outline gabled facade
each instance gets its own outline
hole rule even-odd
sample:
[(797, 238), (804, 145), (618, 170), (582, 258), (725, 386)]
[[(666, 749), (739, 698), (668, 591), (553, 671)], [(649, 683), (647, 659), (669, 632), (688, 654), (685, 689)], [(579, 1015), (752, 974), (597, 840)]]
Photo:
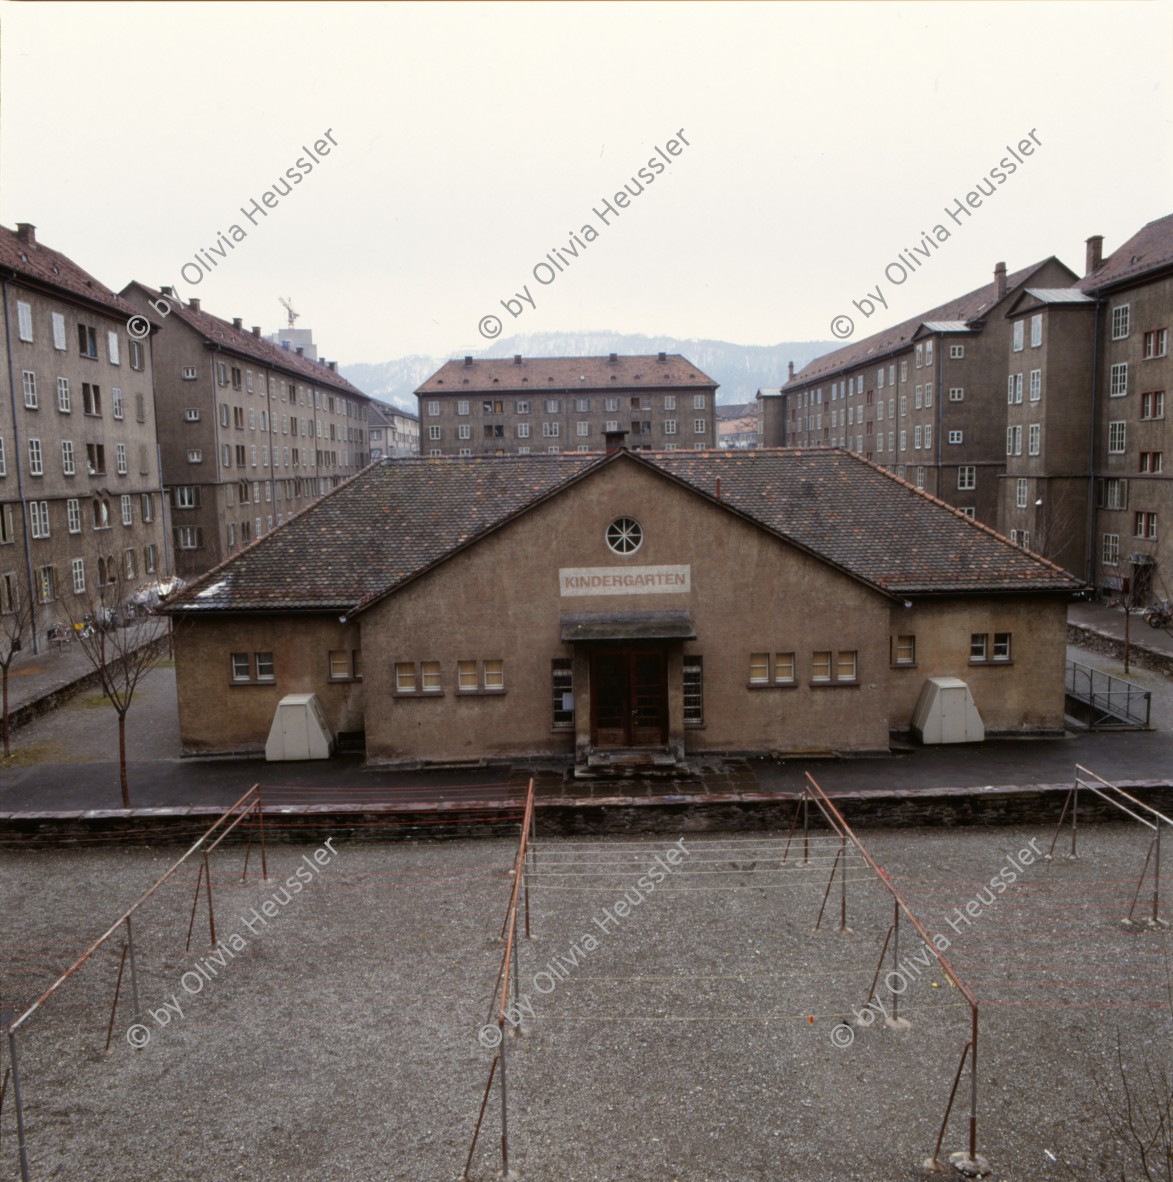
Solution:
[(369, 463), (367, 397), (337, 373), (334, 364), (317, 361), (264, 340), (259, 327), (246, 330), (239, 319), (229, 322), (203, 311), (197, 298), (185, 303), (168, 288), (158, 292), (134, 281), (123, 290), (124, 299), (152, 326), (156, 406), (163, 475), (171, 503), (176, 572), (186, 579), (202, 573), (263, 536)]
[(121, 593), (161, 578), (170, 566), (156, 444), (151, 344), (128, 333), (128, 320), (136, 310), (62, 254), (38, 242), (33, 225), (21, 224), (15, 232), (0, 226), (0, 266), (4, 327), (0, 342), (7, 393), (0, 400), (0, 612), (7, 612), (33, 588), (35, 646), (41, 648), (51, 625), (84, 616), (87, 603), (103, 585), (118, 584)]
[(420, 435), (418, 417), (391, 404), (372, 399), (368, 405), (368, 418), (370, 457), (372, 461), (387, 458), (396, 458), (418, 455)]
[(655, 356), (610, 355), (596, 358), (559, 358), (465, 359), (449, 362), (418, 388), (421, 456), (522, 455), (604, 451), (606, 433), (624, 432), (631, 450), (699, 450), (717, 446), (716, 384), (681, 355), (661, 353)]
[(858, 752), (887, 749), (890, 732), (907, 730), (926, 677), (955, 675), (967, 680), (989, 732), (1038, 733), (1062, 730), (1066, 600), (1079, 582), (858, 457), (835, 451), (628, 453), (606, 455), (418, 459), (377, 464), (174, 600), (181, 732), (188, 753), (261, 750), (282, 695), (316, 692), (335, 731), (363, 732), (368, 761), (408, 763), (563, 755), (586, 767), (633, 759), (679, 766), (699, 751)]

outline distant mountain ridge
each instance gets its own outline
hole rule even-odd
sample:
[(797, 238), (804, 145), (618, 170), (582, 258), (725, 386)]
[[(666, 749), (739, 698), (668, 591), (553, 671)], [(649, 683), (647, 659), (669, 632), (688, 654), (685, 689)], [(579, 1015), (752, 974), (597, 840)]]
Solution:
[[(783, 342), (770, 346), (741, 345), (718, 340), (669, 338), (606, 332), (524, 334), (497, 341), (494, 345), (475, 354), (478, 358), (500, 358), (521, 354), (528, 357), (603, 356), (613, 352), (630, 355), (653, 354), (661, 351), (681, 354), (719, 384), (718, 399), (719, 404), (752, 402), (759, 388), (781, 386), (786, 380), (788, 362), (793, 361), (797, 371), (813, 359), (839, 346), (836, 341)], [(356, 363), (339, 366), (344, 377), (369, 396), (415, 412), (414, 390), (451, 358), (415, 354), (380, 363)]]

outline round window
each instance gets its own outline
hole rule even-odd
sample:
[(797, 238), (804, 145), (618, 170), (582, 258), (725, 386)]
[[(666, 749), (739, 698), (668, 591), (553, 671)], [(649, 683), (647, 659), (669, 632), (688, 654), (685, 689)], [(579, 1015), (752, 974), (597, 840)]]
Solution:
[(628, 517), (620, 517), (611, 522), (606, 531), (606, 541), (608, 546), (613, 552), (623, 555), (634, 553), (641, 546), (643, 538), (642, 529), (638, 522)]

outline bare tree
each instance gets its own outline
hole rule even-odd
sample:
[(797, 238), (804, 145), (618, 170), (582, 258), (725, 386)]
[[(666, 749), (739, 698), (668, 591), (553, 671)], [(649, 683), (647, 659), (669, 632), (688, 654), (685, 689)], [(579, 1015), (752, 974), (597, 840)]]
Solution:
[(33, 600), (28, 588), (16, 575), (6, 575), (0, 583), (0, 682), (2, 686), (2, 709), (0, 713), (0, 731), (2, 735), (4, 757), (8, 757), (10, 753), (9, 687), (9, 671), (16, 654), (21, 651), (26, 640), (31, 637), (34, 618)]
[(168, 630), (165, 620), (148, 612), (146, 603), (135, 603), (142, 597), (137, 588), (126, 579), (112, 557), (108, 563), (98, 560), (99, 583), (97, 587), (68, 601), (67, 614), (77, 642), (97, 675), (99, 687), (116, 712), (118, 725), (121, 799), (124, 808), (132, 808), (128, 788), (126, 742), (126, 719), (137, 689), (144, 676), (156, 667), (167, 654)]

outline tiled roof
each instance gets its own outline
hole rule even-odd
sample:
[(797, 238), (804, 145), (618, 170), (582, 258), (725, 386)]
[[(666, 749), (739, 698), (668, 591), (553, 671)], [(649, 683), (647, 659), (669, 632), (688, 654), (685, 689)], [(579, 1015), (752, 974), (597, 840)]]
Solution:
[(317, 386), (326, 387), (365, 400), (369, 397), (324, 363), (300, 356), (293, 350), (284, 348), (203, 310), (196, 310), (176, 295), (166, 295), (138, 281), (132, 281), (123, 292), (135, 289), (147, 298), (156, 301), (164, 300), (171, 310), (165, 318), (153, 310), (146, 316), (155, 324), (165, 325), (174, 319), (183, 323), (206, 340), (257, 363), (305, 379)]
[(1095, 294), (1108, 287), (1140, 277), (1151, 272), (1173, 265), (1173, 213), (1147, 224), (1113, 253), (1093, 272), (1079, 283), (1081, 290)]
[(368, 421), (371, 426), (379, 427), (384, 426), (389, 427), (393, 425), (393, 421), (396, 416), (418, 423), (418, 415), (413, 412), (404, 410), (391, 404), (372, 399), (368, 404)]
[[(869, 364), (910, 344), (919, 328), (926, 322), (945, 322), (966, 328), (974, 321), (987, 315), (999, 301), (995, 281), (880, 332), (817, 358), (806, 366), (783, 386), (784, 391), (802, 387), (810, 383), (856, 367)], [(1009, 295), (1053, 259), (1046, 259), (1008, 275), (1006, 279), (1006, 290)], [(943, 331), (960, 331), (950, 328)]]
[(698, 389), (716, 387), (716, 383), (680, 354), (666, 354), (663, 361), (656, 355), (618, 355), (613, 363), (609, 357), (522, 358), (520, 362), (510, 359), (478, 359), (449, 361), (419, 387), (415, 394), (478, 394), (504, 391), (536, 393), (543, 390), (562, 394), (577, 390), (679, 387)]
[(782, 451), (617, 453), (604, 457), (575, 454), (522, 457), (440, 457), (393, 460), (372, 466), (189, 587), (172, 605), (174, 611), (346, 611), (365, 605), (598, 466), (616, 462), (648, 464), (880, 590), (893, 595), (1075, 591), (1081, 584), (1076, 578), (859, 457), (841, 450)]
[(100, 306), (115, 316), (125, 320), (136, 313), (134, 308), (64, 255), (38, 242), (30, 244), (22, 239), (16, 231), (0, 226), (0, 267), (40, 286), (57, 288), (66, 299), (72, 297)]
[(418, 573), (598, 461), (598, 457), (574, 454), (524, 457), (441, 457), (396, 459), (371, 466), (194, 583), (173, 603), (189, 613), (210, 610), (346, 610)]
[(993, 593), (1076, 590), (1083, 584), (1061, 568), (1018, 547), (997, 533), (861, 457), (845, 451), (778, 449), (735, 452), (677, 452), (656, 454), (653, 462), (665, 471), (708, 494), (857, 577), (893, 595), (975, 592)]

